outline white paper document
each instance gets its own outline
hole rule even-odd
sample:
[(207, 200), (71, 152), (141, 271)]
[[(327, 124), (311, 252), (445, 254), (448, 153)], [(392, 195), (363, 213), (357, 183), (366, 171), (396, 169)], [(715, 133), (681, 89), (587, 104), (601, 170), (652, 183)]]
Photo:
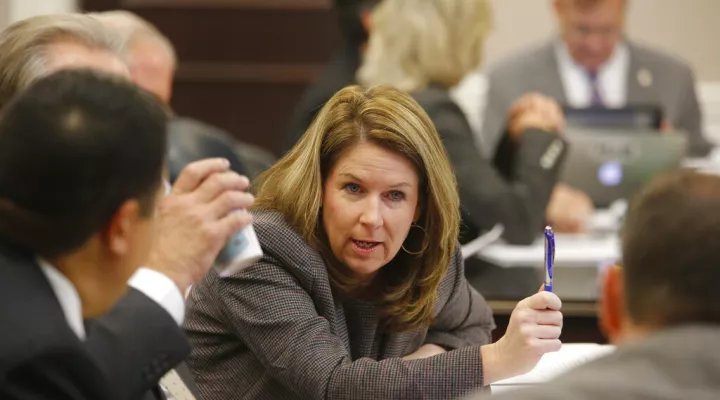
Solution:
[(561, 351), (545, 354), (533, 370), (523, 375), (496, 382), (492, 386), (494, 392), (496, 388), (503, 389), (503, 387), (532, 385), (545, 382), (583, 364), (608, 354), (613, 351), (615, 347), (610, 345), (588, 344), (563, 344)]

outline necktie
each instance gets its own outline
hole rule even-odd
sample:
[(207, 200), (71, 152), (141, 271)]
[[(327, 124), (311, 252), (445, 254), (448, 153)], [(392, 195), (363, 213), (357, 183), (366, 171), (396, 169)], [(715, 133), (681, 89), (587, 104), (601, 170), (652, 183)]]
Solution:
[(588, 75), (591, 92), (591, 100), (590, 105), (593, 107), (603, 107), (604, 105), (602, 97), (600, 91), (598, 79), (598, 75), (597, 71), (588, 71)]
[(160, 386), (168, 400), (195, 400), (195, 398), (175, 370), (173, 369), (168, 372), (160, 381)]

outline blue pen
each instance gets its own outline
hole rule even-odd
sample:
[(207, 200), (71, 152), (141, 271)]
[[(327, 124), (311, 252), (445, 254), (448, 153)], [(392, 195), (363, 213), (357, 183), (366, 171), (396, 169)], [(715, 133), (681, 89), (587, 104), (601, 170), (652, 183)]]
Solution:
[(553, 268), (555, 253), (555, 242), (553, 230), (550, 226), (546, 226), (544, 231), (545, 241), (545, 268), (546, 272), (544, 286), (544, 290), (549, 292), (553, 292)]

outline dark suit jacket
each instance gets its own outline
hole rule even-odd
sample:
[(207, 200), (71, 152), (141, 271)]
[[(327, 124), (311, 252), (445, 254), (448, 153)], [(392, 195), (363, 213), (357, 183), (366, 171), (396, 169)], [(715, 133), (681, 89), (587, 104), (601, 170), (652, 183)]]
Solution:
[(346, 45), (331, 60), (316, 82), (306, 89), (296, 107), (292, 116), (285, 135), (284, 152), (292, 148), (306, 131), (320, 110), (335, 93), (347, 86), (355, 84), (355, 74), (360, 65), (360, 56), (354, 47)]
[[(684, 61), (628, 40), (630, 59), (627, 80), (627, 104), (643, 104), (654, 103), (662, 106), (666, 119), (677, 129), (687, 131), (689, 138), (689, 153), (695, 156), (704, 156), (711, 150), (711, 145), (704, 137), (702, 131), (702, 117), (695, 89), (695, 81), (692, 69)], [(483, 119), (482, 140), (488, 147), (487, 152), (491, 151), (501, 138), (507, 112), (515, 100), (529, 92), (539, 92), (555, 99), (562, 104), (567, 103), (555, 53), (555, 40), (511, 56), (492, 67), (488, 75), (488, 90), (486, 107)], [(641, 70), (643, 75), (652, 77), (650, 82), (640, 82)]]
[[(491, 400), (574, 400), (578, 399), (591, 400), (714, 400), (720, 398), (720, 352), (718, 345), (720, 326), (704, 325), (688, 325), (664, 329), (646, 339), (619, 348), (614, 353), (586, 364), (546, 384), (492, 396)], [(481, 393), (466, 400), (478, 400), (487, 398)]]
[(189, 163), (207, 158), (223, 157), (230, 161), (230, 169), (252, 180), (258, 175), (273, 165), (276, 157), (266, 150), (257, 146), (237, 140), (227, 131), (195, 119), (184, 117), (175, 117), (169, 122), (168, 133), (168, 157), (167, 161), (169, 169), (171, 182), (174, 182), (180, 173)]
[(157, 386), (159, 378), (176, 365), (190, 352), (186, 339), (171, 316), (155, 302), (139, 292), (131, 289), (109, 314), (86, 322), (87, 341), (81, 342), (68, 325), (60, 305), (49, 283), (32, 256), (15, 250), (10, 246), (0, 243), (0, 305), (0, 325), (4, 327), (0, 333), (0, 399), (122, 399), (141, 399)]
[[(470, 287), (464, 277), (463, 263), (458, 251), (438, 290), (435, 322), (430, 328), (399, 334), (390, 334), (379, 331), (377, 309), (369, 302), (356, 300), (341, 302), (333, 296), (326, 267), (320, 255), (305, 242), (285, 221), (281, 214), (273, 212), (255, 212), (254, 225), (265, 255), (259, 262), (234, 276), (221, 279), (213, 272), (193, 288), (188, 303), (188, 311), (184, 325), (193, 348), (188, 364), (205, 400), (242, 399), (451, 399), (483, 384), (480, 345), (489, 343), (494, 324), (491, 312), (483, 297)], [(434, 343), (454, 351), (428, 359), (404, 361), (399, 358), (416, 351), (423, 343)]]
[(221, 157), (229, 160), (231, 170), (247, 176), (248, 172), (244, 162), (240, 158), (235, 150), (236, 142), (229, 134), (218, 128), (194, 119), (182, 117), (173, 117), (168, 124), (168, 163), (170, 175), (170, 181), (174, 182), (184, 167), (193, 162), (207, 158)]
[[(473, 239), (479, 232), (488, 230), (498, 223), (504, 225), (504, 238), (512, 243), (529, 244), (541, 233), (545, 218), (545, 211), (558, 176), (567, 147), (563, 139), (558, 135), (538, 130), (529, 130), (523, 134), (521, 142), (515, 146), (505, 134), (493, 163), (482, 156), (480, 147), (475, 143), (470, 125), (460, 108), (450, 97), (446, 89), (434, 85), (413, 94), (433, 122), (446, 149), (457, 176), (464, 224), (468, 232), (466, 239)], [(544, 157), (553, 162), (546, 164), (540, 162)], [(549, 151), (551, 147), (559, 151)]]

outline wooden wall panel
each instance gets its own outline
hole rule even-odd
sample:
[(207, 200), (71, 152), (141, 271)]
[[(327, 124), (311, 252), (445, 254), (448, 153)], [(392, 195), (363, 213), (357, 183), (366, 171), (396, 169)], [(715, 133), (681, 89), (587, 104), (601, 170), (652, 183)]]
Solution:
[(281, 147), (282, 137), (292, 111), (304, 88), (314, 80), (340, 42), (335, 16), (331, 9), (331, 0), (84, 0), (81, 7), (86, 11), (100, 11), (116, 9), (126, 9), (136, 13), (156, 25), (175, 45), (179, 59), (178, 71), (174, 86), (173, 107), (179, 114), (196, 118), (226, 129), (239, 139), (260, 145), (278, 154)]

